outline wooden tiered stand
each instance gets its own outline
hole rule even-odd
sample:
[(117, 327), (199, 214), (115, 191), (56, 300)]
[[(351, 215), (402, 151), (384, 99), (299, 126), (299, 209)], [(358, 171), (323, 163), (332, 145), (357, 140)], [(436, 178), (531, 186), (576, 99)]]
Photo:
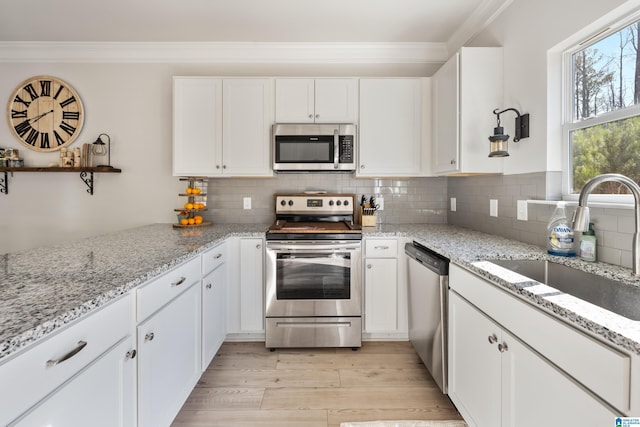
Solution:
[(179, 196), (188, 198), (186, 204), (190, 204), (195, 206), (204, 205), (204, 207), (200, 208), (195, 207), (191, 209), (188, 209), (184, 207), (176, 209), (178, 221), (172, 226), (175, 228), (194, 228), (208, 226), (210, 226), (214, 223), (206, 220), (199, 224), (190, 224), (186, 225), (180, 224), (180, 219), (185, 218), (188, 220), (207, 210), (206, 203), (207, 178), (201, 177), (184, 177), (179, 179), (187, 183), (187, 188), (194, 192), (190, 192), (180, 193)]

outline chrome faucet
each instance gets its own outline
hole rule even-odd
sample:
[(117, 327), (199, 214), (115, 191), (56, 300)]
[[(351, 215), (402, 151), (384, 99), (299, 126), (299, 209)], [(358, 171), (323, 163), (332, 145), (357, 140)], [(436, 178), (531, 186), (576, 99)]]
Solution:
[(579, 198), (578, 206), (574, 214), (573, 221), (574, 230), (579, 231), (587, 231), (589, 224), (589, 209), (587, 206), (587, 201), (588, 197), (595, 187), (601, 183), (612, 181), (624, 184), (632, 193), (634, 197), (635, 207), (635, 231), (633, 236), (632, 251), (632, 271), (633, 275), (638, 275), (640, 271), (640, 252), (639, 248), (640, 214), (640, 186), (630, 178), (620, 174), (603, 174), (593, 178), (586, 183), (582, 189)]

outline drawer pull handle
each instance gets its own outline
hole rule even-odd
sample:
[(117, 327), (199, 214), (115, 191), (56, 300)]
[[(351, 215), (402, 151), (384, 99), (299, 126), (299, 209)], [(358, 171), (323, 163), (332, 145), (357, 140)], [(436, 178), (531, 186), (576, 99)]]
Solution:
[(261, 249), (261, 244), (257, 244), (256, 247), (256, 249)]
[(86, 347), (87, 342), (83, 341), (79, 341), (74, 349), (73, 349), (61, 357), (55, 360), (48, 360), (46, 363), (46, 367), (52, 367), (57, 365), (73, 357)]
[(498, 340), (496, 335), (494, 334), (488, 337), (488, 339), (489, 343), (492, 344), (496, 343), (497, 341)]
[(186, 277), (181, 277), (181, 279), (180, 280), (176, 282), (171, 284), (171, 287), (175, 287), (179, 286), (185, 282), (186, 281)]
[(211, 289), (212, 288), (212, 284), (210, 283), (206, 285), (206, 289)]
[(144, 339), (146, 340), (144, 341), (151, 341), (153, 340), (155, 336), (153, 332), (146, 334)]
[(379, 250), (385, 250), (389, 249), (389, 246), (385, 245), (380, 245), (382, 246), (375, 246), (374, 249)]
[(137, 355), (137, 351), (135, 349), (128, 351), (126, 354), (126, 358), (131, 359), (135, 359), (135, 358)]
[(500, 343), (502, 344), (498, 344), (498, 350), (502, 353), (508, 351), (508, 347), (506, 343)]
[(218, 253), (214, 258), (215, 259), (220, 259), (222, 257), (222, 253)]

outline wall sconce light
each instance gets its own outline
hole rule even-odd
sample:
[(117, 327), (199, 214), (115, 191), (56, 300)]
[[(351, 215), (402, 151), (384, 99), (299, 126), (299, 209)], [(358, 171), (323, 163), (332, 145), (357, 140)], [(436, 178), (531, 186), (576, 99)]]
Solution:
[[(110, 164), (110, 138), (108, 134), (102, 132), (92, 144), (92, 151), (93, 155), (100, 156), (107, 155), (107, 165), (98, 165), (95, 167), (108, 168), (113, 168)], [(107, 140), (107, 144), (106, 145), (102, 139), (102, 136), (106, 136)]]
[(500, 121), (500, 114), (510, 111), (514, 111), (517, 115), (515, 122), (515, 135), (512, 142), (518, 142), (520, 139), (529, 137), (529, 113), (521, 115), (518, 110), (512, 108), (508, 108), (501, 111), (497, 111), (500, 109), (496, 109), (492, 112), (497, 115), (497, 127), (494, 128), (494, 134), (488, 138), (490, 142), (490, 150), (489, 157), (505, 157), (509, 156), (508, 149), (508, 143), (509, 135), (504, 134), (504, 130)]

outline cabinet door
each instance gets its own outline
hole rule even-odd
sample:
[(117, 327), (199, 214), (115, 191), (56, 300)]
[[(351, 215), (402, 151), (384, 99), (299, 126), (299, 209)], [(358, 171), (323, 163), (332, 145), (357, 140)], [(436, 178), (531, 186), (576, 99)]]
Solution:
[(360, 79), (360, 124), (359, 155), (360, 165), (358, 169), (358, 176), (417, 176), (421, 174), (421, 154), (422, 150), (421, 129), (421, 83), (419, 79)]
[(457, 53), (434, 74), (432, 81), (432, 88), (433, 99), (432, 111), (433, 119), (432, 123), (433, 129), (433, 168), (435, 173), (449, 173), (458, 171), (459, 165), (459, 67), (459, 54)]
[(615, 413), (567, 376), (513, 336), (503, 332), (502, 374), (503, 394), (503, 418), (502, 427), (534, 427), (555, 425), (560, 426), (576, 425), (593, 427), (614, 425), (613, 420), (621, 413)]
[(348, 79), (327, 78), (325, 79), (315, 79), (315, 123), (357, 123), (358, 113), (357, 79)]
[(448, 386), (449, 396), (470, 426), (485, 427), (495, 427), (501, 425), (501, 393), (502, 389), (501, 376), (501, 354), (498, 350), (497, 346), (501, 339), (501, 330), (497, 325), (454, 292), (450, 292), (449, 305), (449, 382)]
[(173, 83), (173, 176), (193, 175), (210, 176), (220, 175), (222, 168), (222, 80), (210, 78), (184, 77), (175, 77)]
[(240, 240), (240, 328), (242, 332), (264, 332), (263, 266), (263, 257), (264, 247), (263, 240), (258, 238), (246, 238)]
[(275, 121), (278, 123), (314, 123), (314, 79), (308, 79), (288, 78), (286, 79), (275, 79)]
[(136, 363), (134, 349), (135, 341), (133, 337), (129, 336), (118, 343), (41, 403), (35, 407), (12, 426), (63, 426), (67, 427), (102, 426), (107, 427), (136, 425)]
[(385, 259), (367, 258), (365, 264), (365, 332), (396, 332), (398, 328), (398, 323), (397, 300), (398, 296), (397, 281), (397, 259), (393, 258)]
[(138, 425), (142, 427), (147, 426), (165, 426), (170, 424), (191, 392), (201, 374), (201, 293), (200, 282), (196, 282), (137, 328), (139, 360), (138, 371)]
[(272, 176), (270, 160), (270, 133), (272, 121), (273, 84), (271, 79), (224, 79), (223, 84), (223, 159), (222, 166), (224, 174), (250, 176)]
[(203, 279), (202, 284), (202, 370), (204, 371), (212, 360), (226, 337), (226, 288), (227, 284), (226, 265), (222, 264)]

